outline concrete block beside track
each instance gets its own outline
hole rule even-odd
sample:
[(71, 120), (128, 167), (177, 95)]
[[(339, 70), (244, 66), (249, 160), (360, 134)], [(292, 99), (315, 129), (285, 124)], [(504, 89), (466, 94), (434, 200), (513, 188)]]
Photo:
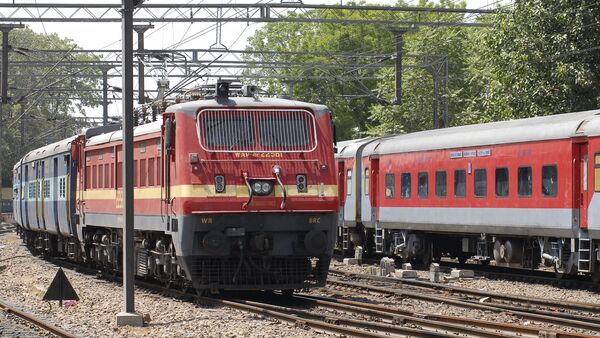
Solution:
[(344, 258), (343, 261), (344, 264), (347, 265), (360, 265), (360, 260), (355, 258)]
[(419, 276), (417, 276), (417, 271), (413, 270), (397, 269), (396, 269), (395, 273), (395, 277), (401, 279), (415, 279)]
[(450, 277), (453, 278), (474, 278), (474, 272), (473, 270), (469, 270), (453, 269), (452, 271), (451, 269)]

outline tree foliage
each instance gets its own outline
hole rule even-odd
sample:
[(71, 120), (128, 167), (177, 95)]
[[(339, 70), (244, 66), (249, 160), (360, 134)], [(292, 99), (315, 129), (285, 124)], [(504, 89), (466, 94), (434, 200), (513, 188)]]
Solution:
[[(493, 24), (494, 28), (420, 27), (416, 32), (404, 34), (404, 55), (444, 55), (448, 57), (448, 91), (441, 93), (447, 97), (450, 125), (458, 125), (593, 109), (599, 106), (600, 54), (600, 26), (596, 20), (600, 15), (600, 3), (591, 0), (571, 1), (516, 0), (513, 4), (497, 8), (497, 13), (478, 17), (478, 21)], [(372, 25), (343, 25), (288, 23), (273, 23), (260, 30), (249, 40), (249, 49), (261, 50), (325, 52), (325, 55), (255, 55), (250, 59), (268, 62), (315, 63), (312, 67), (281, 69), (260, 69), (246, 72), (254, 75), (319, 76), (323, 78), (295, 82), (293, 98), (327, 104), (334, 112), (342, 140), (370, 134), (380, 135), (431, 129), (433, 125), (433, 81), (428, 62), (418, 58), (404, 57), (403, 96), (400, 105), (389, 105), (394, 97), (394, 71), (392, 62), (383, 56), (394, 53), (394, 36), (383, 27)], [(460, 21), (468, 19), (468, 15), (454, 14), (404, 14), (396, 14), (396, 20), (445, 21)], [(388, 13), (351, 13), (340, 10), (318, 13), (322, 16), (354, 18), (390, 18)], [(286, 83), (273, 78), (260, 81), (271, 93), (286, 93)], [(441, 1), (435, 2), (421, 0), (415, 7), (465, 7), (465, 2)], [(351, 53), (354, 58), (335, 58), (333, 53)], [(349, 70), (343, 64), (358, 63), (365, 66)], [(380, 54), (380, 59), (366, 58), (365, 53)], [(302, 15), (310, 18), (317, 11), (309, 11)], [(400, 0), (396, 6), (409, 6)], [(328, 63), (339, 66), (327, 68)], [(367, 81), (359, 77), (375, 78)], [(369, 67), (376, 65), (388, 67)]]
[[(73, 114), (86, 115), (85, 107), (93, 107), (99, 104), (99, 95), (96, 91), (99, 87), (99, 82), (101, 73), (98, 68), (85, 63), (97, 61), (98, 57), (92, 54), (68, 52), (62, 53), (40, 52), (49, 49), (70, 51), (78, 48), (71, 40), (59, 38), (56, 34), (48, 35), (37, 34), (29, 29), (15, 29), (10, 32), (9, 37), (10, 50), (9, 57), (9, 91), (10, 103), (2, 106), (2, 137), (0, 141), (2, 176), (5, 180), (11, 177), (12, 166), (22, 156), (29, 151), (47, 144), (75, 134), (86, 125), (85, 121), (75, 118)], [(21, 123), (25, 127), (21, 130)]]

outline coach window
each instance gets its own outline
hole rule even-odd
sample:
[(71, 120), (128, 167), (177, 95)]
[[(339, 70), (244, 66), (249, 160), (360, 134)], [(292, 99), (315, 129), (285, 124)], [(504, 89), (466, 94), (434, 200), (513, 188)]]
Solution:
[(426, 172), (419, 172), (418, 175), (418, 197), (421, 198), (427, 198), (428, 196), (428, 173)]
[(387, 173), (385, 179), (386, 188), (385, 190), (386, 198), (394, 198), (395, 194), (395, 175), (392, 173)]
[(347, 188), (346, 186), (347, 195), (351, 195), (352, 193), (352, 171), (353, 170), (349, 169), (347, 171), (347, 176), (346, 180)]
[(594, 156), (594, 189), (596, 192), (600, 192), (600, 153), (596, 153)]
[(447, 178), (446, 171), (437, 171), (436, 174), (436, 182), (435, 189), (436, 197), (443, 198), (445, 198), (447, 193)]
[(487, 176), (486, 169), (475, 169), (474, 174), (474, 195), (477, 197), (485, 197), (487, 194)]
[(133, 163), (133, 186), (136, 188), (139, 180), (138, 178), (139, 174), (138, 169), (137, 160), (134, 160)]
[(455, 197), (464, 198), (466, 195), (466, 171), (464, 170), (455, 170), (454, 175), (454, 195)]
[(364, 175), (364, 190), (363, 194), (366, 196), (369, 195), (369, 183), (370, 185), (369, 178), (369, 168), (365, 168)]
[(507, 197), (509, 194), (509, 189), (508, 168), (496, 168), (495, 173), (495, 193), (497, 197)]
[(542, 168), (542, 195), (545, 197), (557, 197), (557, 165), (544, 165)]
[(402, 173), (401, 176), (401, 197), (404, 198), (410, 198), (411, 196), (411, 174), (409, 173)]
[(531, 167), (518, 167), (518, 193), (520, 197), (530, 197), (532, 192), (532, 171)]

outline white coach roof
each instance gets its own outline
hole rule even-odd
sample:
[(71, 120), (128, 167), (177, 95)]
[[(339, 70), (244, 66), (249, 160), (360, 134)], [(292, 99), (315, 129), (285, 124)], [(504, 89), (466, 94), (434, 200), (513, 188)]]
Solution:
[(487, 145), (562, 139), (583, 135), (600, 135), (600, 110), (588, 111), (522, 119), (470, 125), (404, 134), (382, 139), (378, 142), (374, 142), (379, 146), (365, 148), (365, 155), (397, 153), (482, 146)]

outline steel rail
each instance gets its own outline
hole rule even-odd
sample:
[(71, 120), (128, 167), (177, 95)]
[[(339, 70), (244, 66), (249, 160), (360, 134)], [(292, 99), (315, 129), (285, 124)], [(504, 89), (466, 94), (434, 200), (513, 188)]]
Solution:
[[(441, 322), (445, 322), (463, 325), (486, 328), (499, 331), (504, 333), (510, 331), (519, 334), (525, 334), (537, 337), (543, 334), (556, 334), (557, 336), (574, 338), (589, 337), (586, 335), (555, 330), (547, 330), (507, 323), (500, 323), (475, 319), (417, 312), (408, 310), (404, 310), (381, 305), (359, 302), (336, 298), (301, 294), (294, 297), (312, 300), (320, 304), (326, 304), (333, 307), (335, 303), (338, 303), (337, 307), (342, 310), (346, 308), (339, 305), (345, 305), (359, 307), (358, 311), (364, 311), (361, 308), (373, 310), (377, 312), (369, 312), (365, 311), (362, 313), (369, 314), (376, 314), (383, 317), (387, 317), (391, 319), (395, 322), (400, 321), (413, 322), (418, 325), (427, 324), (421, 321), (426, 320), (434, 325), (442, 325)], [(480, 331), (484, 334), (488, 334), (490, 331)]]
[(366, 285), (361, 283), (347, 282), (327, 279), (328, 284), (359, 289), (408, 298), (418, 299), (432, 302), (452, 305), (465, 308), (469, 308), (487, 311), (502, 312), (534, 320), (561, 325), (568, 327), (575, 327), (600, 332), (600, 323), (590, 322), (591, 318), (587, 317), (578, 317), (575, 319), (564, 317), (562, 313), (551, 312), (505, 306), (500, 307), (495, 304), (485, 304), (462, 300), (441, 296), (424, 294), (414, 291), (402, 291), (389, 288)]
[(591, 303), (569, 302), (531, 297), (527, 297), (515, 295), (503, 294), (488, 291), (449, 285), (445, 285), (426, 281), (411, 279), (396, 279), (380, 276), (375, 276), (364, 274), (350, 273), (335, 269), (330, 269), (329, 272), (335, 274), (372, 280), (403, 285), (401, 284), (446, 291), (459, 294), (482, 297), (490, 297), (490, 300), (505, 300), (520, 303), (529, 306), (533, 305), (544, 306), (582, 311), (591, 311), (600, 313), (600, 305)]
[(59, 328), (36, 317), (32, 314), (22, 311), (11, 305), (1, 300), (0, 301), (0, 308), (6, 312), (17, 316), (33, 324), (38, 327), (59, 337), (64, 338), (74, 338), (77, 337)]

